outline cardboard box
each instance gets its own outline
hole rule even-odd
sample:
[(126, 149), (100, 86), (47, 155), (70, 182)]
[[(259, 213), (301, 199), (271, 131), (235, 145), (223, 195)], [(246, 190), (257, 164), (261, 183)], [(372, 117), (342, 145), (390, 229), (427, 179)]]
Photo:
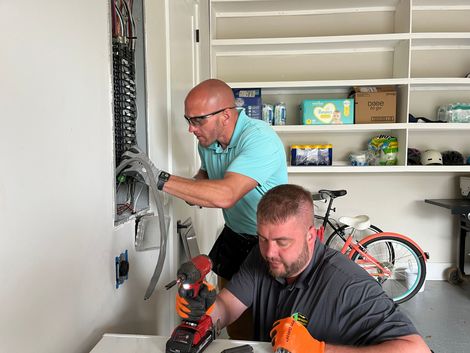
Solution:
[(242, 107), (245, 109), (245, 113), (250, 117), (256, 119), (262, 119), (262, 107), (261, 88), (244, 88), (242, 89), (234, 88), (233, 91), (235, 98), (235, 103), (236, 107)]
[(306, 125), (344, 124), (354, 124), (354, 99), (316, 99), (314, 100), (304, 100), (300, 107), (301, 124)]
[(349, 95), (354, 97), (355, 105), (355, 123), (358, 124), (383, 123), (395, 123), (396, 119), (396, 89), (392, 86), (382, 86), (380, 87), (354, 87), (354, 91)]

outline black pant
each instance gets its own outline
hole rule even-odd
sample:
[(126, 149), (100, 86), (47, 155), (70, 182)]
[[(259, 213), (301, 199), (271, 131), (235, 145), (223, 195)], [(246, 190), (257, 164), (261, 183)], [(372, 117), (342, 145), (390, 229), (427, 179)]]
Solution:
[(210, 252), (209, 255), (213, 263), (213, 270), (217, 275), (229, 281), (233, 275), (239, 270), (241, 265), (254, 246), (258, 243), (258, 237), (253, 235), (241, 234), (235, 232), (225, 225), (224, 229), (222, 230)]

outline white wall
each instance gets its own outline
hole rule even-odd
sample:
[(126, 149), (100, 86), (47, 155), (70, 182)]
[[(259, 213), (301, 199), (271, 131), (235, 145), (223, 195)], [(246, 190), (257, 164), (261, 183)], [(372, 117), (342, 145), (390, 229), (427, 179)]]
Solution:
[[(0, 60), (1, 133), (0, 148), (2, 159), (0, 178), (0, 266), (3, 270), (0, 294), (0, 352), (87, 352), (98, 341), (103, 332), (142, 333), (169, 333), (173, 311), (168, 305), (170, 294), (160, 288), (149, 301), (144, 302), (143, 296), (156, 262), (157, 251), (136, 254), (133, 250), (133, 224), (129, 223), (115, 229), (113, 223), (113, 200), (114, 184), (109, 17), (108, 0), (57, 0), (39, 1), (17, 0), (0, 2), (0, 12), (4, 15), (0, 25), (4, 35)], [(149, 72), (149, 113), (164, 120), (168, 111), (166, 92), (166, 13), (164, 0), (147, 2), (147, 15), (152, 17), (147, 45)], [(118, 291), (114, 287), (114, 257), (126, 249), (130, 250), (130, 279)], [(150, 153), (163, 167), (168, 164), (167, 131), (152, 132), (162, 143), (158, 149), (153, 145)], [(167, 271), (160, 283), (170, 278)]]

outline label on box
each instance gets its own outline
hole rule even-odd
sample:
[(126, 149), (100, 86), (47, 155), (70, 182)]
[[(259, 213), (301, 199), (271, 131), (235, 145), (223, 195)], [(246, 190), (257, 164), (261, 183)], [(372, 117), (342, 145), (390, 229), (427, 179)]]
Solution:
[(256, 88), (240, 89), (234, 88), (233, 91), (235, 98), (235, 104), (237, 108), (244, 108), (247, 115), (252, 118), (257, 119), (262, 119), (262, 107), (261, 90), (260, 88)]
[(304, 100), (301, 105), (301, 123), (305, 125), (343, 124), (353, 124), (354, 120), (354, 99), (322, 99), (320, 100)]

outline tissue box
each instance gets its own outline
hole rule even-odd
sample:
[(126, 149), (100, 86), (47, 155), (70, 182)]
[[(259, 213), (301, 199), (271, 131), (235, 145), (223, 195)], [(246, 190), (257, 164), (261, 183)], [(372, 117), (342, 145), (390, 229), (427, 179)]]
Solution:
[(342, 124), (353, 124), (354, 120), (354, 99), (319, 99), (317, 100), (304, 100), (300, 106), (301, 114), (301, 124), (306, 125)]
[(244, 108), (247, 115), (252, 118), (257, 119), (262, 119), (262, 107), (261, 88), (244, 88), (242, 89), (234, 88), (233, 91), (235, 98), (235, 104), (237, 108)]

